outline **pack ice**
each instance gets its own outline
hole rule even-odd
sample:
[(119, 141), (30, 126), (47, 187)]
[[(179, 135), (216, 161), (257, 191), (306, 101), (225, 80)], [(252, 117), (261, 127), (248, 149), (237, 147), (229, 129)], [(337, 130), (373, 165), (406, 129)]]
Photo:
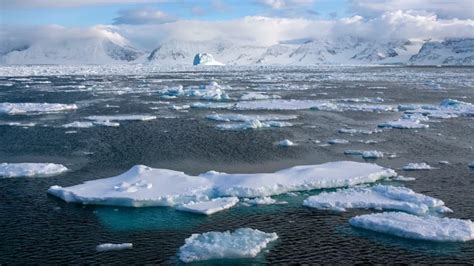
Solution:
[(385, 213), (370, 214), (358, 216), (350, 219), (350, 224), (355, 227), (358, 227), (377, 232), (389, 234), (405, 238), (435, 241), (446, 241), (450, 242), (459, 241), (464, 242), (474, 239), (474, 223), (470, 220), (466, 220), (451, 218), (443, 218), (432, 216), (418, 216), (410, 214), (398, 212), (383, 212)]
[(260, 253), (262, 249), (265, 249), (270, 242), (274, 241), (279, 238), (276, 233), (266, 233), (256, 229), (248, 228), (240, 228), (232, 232), (228, 231), (222, 232), (208, 232), (201, 234), (192, 234), (189, 238), (185, 239), (185, 244), (179, 248), (179, 259), (184, 262), (189, 263), (189, 262), (228, 258), (250, 258), (255, 257)]
[(396, 176), (395, 171), (373, 164), (348, 161), (339, 161), (316, 165), (297, 166), (271, 173), (241, 174), (229, 174), (212, 171), (195, 176), (191, 176), (182, 172), (164, 169), (156, 169), (141, 165), (134, 166), (126, 172), (118, 176), (90, 181), (70, 187), (51, 186), (47, 192), (68, 202), (75, 202), (85, 204), (109, 205), (139, 207), (152, 206), (171, 206), (178, 207), (182, 210), (205, 213), (218, 209), (223, 209), (231, 203), (225, 200), (212, 200), (223, 197), (239, 197), (252, 198), (270, 196), (295, 191), (303, 191), (316, 189), (344, 187), (373, 182), (386, 178)]
[(64, 172), (68, 171), (68, 168), (60, 164), (48, 163), (0, 163), (0, 177), (39, 177), (52, 176), (60, 174)]
[(306, 206), (319, 209), (325, 209), (337, 211), (344, 211), (350, 208), (379, 209), (396, 210), (403, 211), (419, 215), (428, 213), (429, 211), (440, 212), (448, 212), (451, 210), (444, 206), (444, 201), (417, 193), (408, 188), (383, 185), (376, 185), (378, 186), (363, 188), (352, 188), (339, 190), (335, 192), (323, 192), (317, 195), (308, 197), (302, 204)]
[(7, 103), (0, 103), (0, 113), (3, 113), (11, 115), (19, 114), (34, 113), (47, 113), (64, 111), (78, 109), (77, 105), (73, 104), (46, 103), (11, 103), (5, 102)]

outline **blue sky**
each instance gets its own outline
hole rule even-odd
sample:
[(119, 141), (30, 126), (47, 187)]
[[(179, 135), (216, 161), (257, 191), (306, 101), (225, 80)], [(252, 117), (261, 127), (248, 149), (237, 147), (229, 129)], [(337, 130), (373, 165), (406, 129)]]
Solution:
[[(186, 19), (207, 20), (211, 21), (220, 20), (225, 20), (258, 15), (276, 17), (304, 17), (331, 18), (338, 16), (345, 15), (348, 3), (346, 0), (325, 0), (311, 1), (295, 0), (281, 8), (275, 8), (271, 6), (271, 2), (276, 3), (280, 0), (270, 0), (268, 5), (265, 1), (251, 0), (223, 0), (219, 1), (213, 0), (168, 1), (156, 3), (160, 1), (142, 1), (122, 3), (96, 4), (80, 4), (64, 7), (45, 3), (49, 1), (43, 1), (44, 4), (35, 4), (41, 0), (28, 0), (22, 5), (17, 3), (23, 0), (18, 0), (14, 3), (4, 4), (10, 0), (0, 0), (2, 4), (0, 19), (3, 24), (18, 25), (39, 25), (56, 24), (64, 26), (90, 26), (100, 24), (112, 24), (121, 11), (144, 9), (160, 10), (177, 20)], [(72, 0), (57, 0), (57, 2), (63, 2)]]

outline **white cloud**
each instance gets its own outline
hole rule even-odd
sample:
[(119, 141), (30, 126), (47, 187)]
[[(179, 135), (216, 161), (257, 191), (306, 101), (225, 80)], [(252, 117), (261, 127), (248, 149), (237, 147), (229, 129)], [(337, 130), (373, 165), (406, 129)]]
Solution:
[(118, 17), (114, 18), (114, 24), (130, 24), (134, 25), (147, 24), (160, 24), (170, 22), (176, 20), (173, 16), (169, 15), (166, 13), (154, 8), (148, 7), (143, 8), (124, 10), (120, 11)]
[(66, 8), (83, 6), (96, 5), (107, 5), (111, 4), (132, 3), (151, 3), (163, 2), (163, 0), (1, 0), (0, 5), (3, 8)]
[(301, 6), (307, 6), (312, 4), (316, 1), (312, 0), (258, 0), (257, 3), (274, 9), (293, 8)]
[(411, 10), (413, 11), (433, 13), (442, 18), (456, 18), (463, 19), (474, 18), (474, 0), (350, 0), (350, 10), (355, 14), (367, 17), (374, 17), (386, 12), (399, 10), (406, 11)]

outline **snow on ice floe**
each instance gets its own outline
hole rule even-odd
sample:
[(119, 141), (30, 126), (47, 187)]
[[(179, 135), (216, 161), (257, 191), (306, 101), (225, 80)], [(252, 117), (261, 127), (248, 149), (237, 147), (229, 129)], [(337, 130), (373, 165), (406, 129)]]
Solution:
[(405, 238), (424, 240), (443, 242), (462, 242), (469, 241), (474, 239), (474, 223), (470, 220), (466, 220), (451, 218), (443, 218), (432, 216), (420, 216), (399, 212), (386, 212), (380, 213), (363, 215), (352, 218), (349, 221), (352, 226), (361, 228), (381, 233), (389, 234)]
[(216, 198), (206, 201), (192, 202), (185, 204), (177, 206), (176, 209), (179, 210), (189, 212), (197, 213), (201, 214), (210, 215), (223, 210), (228, 209), (236, 205), (240, 200), (236, 197), (224, 197), (222, 198)]
[(131, 243), (123, 243), (119, 244), (107, 243), (103, 243), (105, 244), (101, 244), (96, 247), (96, 251), (101, 252), (105, 251), (120, 250), (129, 249), (133, 248), (133, 244)]
[(276, 143), (277, 146), (285, 147), (296, 146), (296, 144), (290, 140), (286, 139), (285, 139), (283, 140), (282, 140)]
[(408, 171), (425, 170), (430, 170), (434, 168), (432, 167), (426, 163), (422, 162), (423, 163), (409, 163), (402, 168), (403, 170)]
[(246, 204), (251, 205), (263, 205), (280, 204), (287, 204), (287, 202), (283, 201), (278, 201), (270, 197), (259, 197), (255, 198), (246, 198), (242, 201)]
[(135, 166), (123, 174), (113, 177), (88, 181), (82, 184), (69, 187), (51, 186), (47, 192), (68, 202), (75, 202), (85, 204), (109, 205), (139, 207), (152, 206), (175, 206), (193, 202), (208, 201), (213, 198), (224, 197), (241, 197), (250, 198), (270, 196), (295, 191), (304, 191), (316, 189), (352, 186), (364, 183), (371, 183), (379, 180), (396, 176), (395, 171), (373, 164), (348, 161), (339, 161), (316, 165), (297, 166), (271, 173), (241, 174), (229, 174), (212, 171), (195, 176), (190, 176), (182, 172), (164, 169), (156, 169), (141, 165)]
[(7, 103), (0, 103), (0, 113), (3, 113), (11, 115), (19, 114), (36, 113), (46, 113), (66, 111), (70, 110), (74, 110), (78, 108), (76, 104), (70, 104), (48, 103), (11, 103), (5, 102)]
[(363, 150), (347, 150), (343, 152), (345, 153), (343, 154), (350, 155), (359, 155), (366, 159), (373, 159), (382, 158), (384, 155), (384, 153), (379, 151), (373, 150), (367, 150), (369, 151)]
[(42, 177), (58, 175), (68, 171), (68, 168), (60, 164), (48, 163), (0, 163), (0, 177)]
[(165, 98), (171, 99), (179, 97), (194, 97), (199, 98), (205, 100), (212, 100), (217, 101), (226, 100), (230, 99), (229, 95), (224, 91), (227, 89), (231, 89), (230, 86), (224, 85), (220, 85), (216, 82), (212, 82), (206, 85), (194, 86), (190, 86), (185, 88), (181, 85), (175, 87), (171, 87), (160, 90), (160, 93), (164, 99)]
[(269, 243), (278, 239), (278, 235), (275, 233), (266, 233), (256, 229), (248, 228), (240, 228), (232, 232), (228, 231), (222, 232), (208, 232), (200, 234), (193, 234), (185, 240), (185, 244), (179, 248), (179, 259), (182, 261), (187, 263), (197, 261), (202, 261), (214, 259), (226, 259), (249, 258), (256, 257), (262, 250), (266, 248)]
[(377, 185), (372, 187), (360, 187), (336, 190), (336, 192), (323, 192), (317, 195), (308, 197), (304, 202), (303, 205), (314, 208), (338, 211), (344, 211), (348, 209), (356, 208), (386, 210), (395, 210), (407, 212), (420, 215), (425, 214), (431, 211), (442, 213), (452, 211), (444, 205), (444, 201), (417, 193), (408, 188), (385, 185)]

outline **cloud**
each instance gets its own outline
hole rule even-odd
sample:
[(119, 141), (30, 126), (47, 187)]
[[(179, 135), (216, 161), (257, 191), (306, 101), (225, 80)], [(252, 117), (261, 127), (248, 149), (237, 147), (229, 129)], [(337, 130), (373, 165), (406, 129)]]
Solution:
[(412, 11), (417, 11), (421, 13), (433, 13), (442, 18), (474, 19), (474, 1), (470, 0), (350, 0), (349, 9), (352, 13), (366, 17), (375, 17), (387, 12), (392, 12), (400, 10), (405, 11), (411, 10)]
[(129, 24), (133, 25), (150, 24), (160, 24), (169, 22), (177, 20), (172, 16), (166, 13), (154, 8), (148, 7), (143, 8), (123, 10), (119, 12), (119, 16), (114, 19), (114, 24), (118, 25), (121, 24)]
[(257, 3), (275, 9), (292, 8), (304, 6), (308, 6), (314, 3), (316, 1), (312, 0), (257, 0)]
[(0, 6), (7, 9), (22, 8), (67, 8), (84, 6), (99, 5), (119, 4), (134, 3), (148, 3), (150, 4), (160, 2), (164, 2), (164, 0), (1, 0)]

